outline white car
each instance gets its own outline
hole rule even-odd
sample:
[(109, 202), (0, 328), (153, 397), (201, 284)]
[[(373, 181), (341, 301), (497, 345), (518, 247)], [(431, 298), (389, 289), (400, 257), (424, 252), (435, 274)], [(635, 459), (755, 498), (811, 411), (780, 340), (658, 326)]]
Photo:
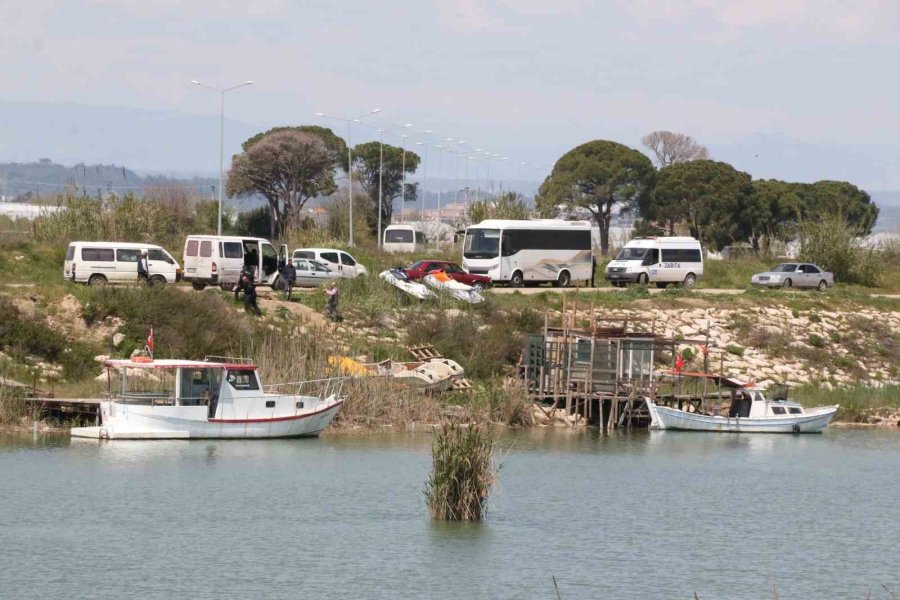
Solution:
[(322, 264), (342, 278), (354, 278), (359, 276), (368, 274), (366, 267), (360, 263), (347, 252), (328, 248), (304, 248), (295, 250), (292, 254), (292, 260), (301, 259), (312, 259)]
[(341, 277), (339, 273), (331, 270), (316, 260), (295, 258), (291, 259), (296, 271), (295, 287), (316, 287), (320, 286), (324, 283)]

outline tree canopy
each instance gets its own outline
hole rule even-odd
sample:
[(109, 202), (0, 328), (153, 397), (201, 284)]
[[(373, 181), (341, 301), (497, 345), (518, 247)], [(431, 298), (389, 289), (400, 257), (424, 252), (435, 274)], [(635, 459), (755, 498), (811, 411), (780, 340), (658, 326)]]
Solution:
[(676, 163), (661, 170), (647, 211), (658, 219), (662, 218), (671, 224), (678, 220), (687, 222), (694, 237), (715, 248), (720, 248), (736, 240), (748, 239), (750, 234), (748, 222), (740, 216), (747, 213), (752, 190), (751, 175), (737, 170), (727, 163), (708, 160), (695, 160), (690, 162)]
[(339, 162), (339, 144), (328, 136), (330, 130), (317, 127), (286, 127), (276, 128), (248, 139), (243, 146), (244, 152), (233, 157), (232, 167), (228, 174), (227, 191), (229, 195), (261, 194), (268, 202), (271, 221), (271, 235), (276, 238), (289, 228), (299, 223), (302, 207), (312, 197), (332, 194), (336, 189), (334, 175)]
[[(405, 151), (399, 147), (383, 144), (383, 171), (381, 175), (382, 201), (382, 222), (385, 226), (391, 222), (394, 199), (401, 196), (404, 173), (411, 174), (417, 170), (421, 157), (409, 150)], [(375, 233), (377, 222), (380, 166), (382, 165), (381, 144), (377, 141), (358, 144), (352, 151), (354, 172), (370, 201), (371, 211), (367, 211), (370, 227)]]
[(467, 221), (471, 224), (475, 224), (487, 219), (499, 219), (518, 220), (529, 219), (530, 213), (523, 196), (517, 192), (505, 192), (492, 200), (481, 200), (473, 201), (469, 206), (466, 213)]
[(599, 228), (602, 254), (609, 254), (609, 229), (614, 206), (624, 211), (637, 209), (652, 189), (656, 172), (650, 160), (640, 152), (622, 144), (605, 140), (596, 140), (579, 146), (568, 152), (557, 161), (551, 173), (541, 186), (537, 202), (544, 211), (549, 206), (562, 204), (589, 209)]
[(660, 169), (679, 163), (694, 160), (702, 160), (709, 159), (709, 153), (706, 147), (702, 146), (690, 136), (684, 134), (667, 131), (655, 131), (645, 136), (642, 140), (643, 145), (651, 151), (656, 159)]

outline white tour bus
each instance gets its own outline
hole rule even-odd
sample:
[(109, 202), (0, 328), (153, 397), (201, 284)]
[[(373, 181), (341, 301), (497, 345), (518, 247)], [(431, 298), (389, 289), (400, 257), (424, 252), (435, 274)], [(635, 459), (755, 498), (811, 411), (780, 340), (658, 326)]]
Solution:
[(639, 237), (629, 241), (617, 256), (606, 266), (605, 277), (614, 286), (624, 287), (629, 283), (637, 283), (641, 284), (656, 283), (657, 287), (663, 288), (670, 284), (680, 283), (686, 288), (693, 287), (697, 280), (702, 277), (704, 266), (701, 246), (699, 241), (691, 237)]
[(591, 226), (588, 221), (540, 220), (487, 220), (467, 228), (463, 249), (462, 266), (468, 273), (486, 275), (496, 282), (509, 282), (516, 287), (525, 283), (552, 282), (557, 286), (566, 287), (574, 280), (590, 281), (593, 267), (593, 255)]
[(383, 233), (383, 249), (387, 252), (407, 252), (411, 253), (421, 251), (425, 249), (427, 244), (427, 239), (424, 233), (414, 226), (409, 224), (393, 224), (387, 226)]
[(173, 257), (161, 246), (141, 243), (76, 241), (69, 244), (64, 264), (64, 279), (92, 285), (101, 285), (109, 283), (136, 282), (138, 261), (143, 250), (148, 251), (148, 282), (154, 285), (177, 282), (181, 277), (181, 267)]
[(208, 285), (218, 285), (225, 290), (231, 290), (238, 281), (242, 269), (246, 267), (253, 272), (255, 283), (280, 288), (280, 270), (287, 262), (287, 245), (282, 245), (280, 255), (267, 239), (237, 236), (191, 235), (186, 238), (184, 253), (184, 279), (190, 282), (195, 290), (202, 290)]

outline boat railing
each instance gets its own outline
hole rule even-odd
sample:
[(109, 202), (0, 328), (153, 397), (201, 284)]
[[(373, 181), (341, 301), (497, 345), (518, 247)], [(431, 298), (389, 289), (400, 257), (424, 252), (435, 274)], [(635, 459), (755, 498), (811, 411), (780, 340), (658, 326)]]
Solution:
[(301, 396), (310, 396), (325, 399), (332, 396), (340, 398), (345, 382), (351, 378), (347, 376), (329, 378), (272, 384), (264, 386), (264, 392), (274, 394), (289, 394)]
[(244, 357), (239, 357), (216, 355), (207, 355), (203, 358), (205, 362), (215, 362), (246, 365), (252, 365), (253, 363), (252, 359)]

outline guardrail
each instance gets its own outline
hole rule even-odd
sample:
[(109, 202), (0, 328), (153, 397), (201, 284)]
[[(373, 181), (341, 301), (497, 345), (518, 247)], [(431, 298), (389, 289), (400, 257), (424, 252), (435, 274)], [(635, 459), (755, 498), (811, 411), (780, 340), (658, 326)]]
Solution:
[(332, 396), (340, 397), (344, 384), (351, 377), (337, 377), (295, 382), (289, 382), (274, 384), (263, 386), (264, 392), (278, 394), (288, 394), (304, 396), (312, 396), (321, 399), (325, 399)]

